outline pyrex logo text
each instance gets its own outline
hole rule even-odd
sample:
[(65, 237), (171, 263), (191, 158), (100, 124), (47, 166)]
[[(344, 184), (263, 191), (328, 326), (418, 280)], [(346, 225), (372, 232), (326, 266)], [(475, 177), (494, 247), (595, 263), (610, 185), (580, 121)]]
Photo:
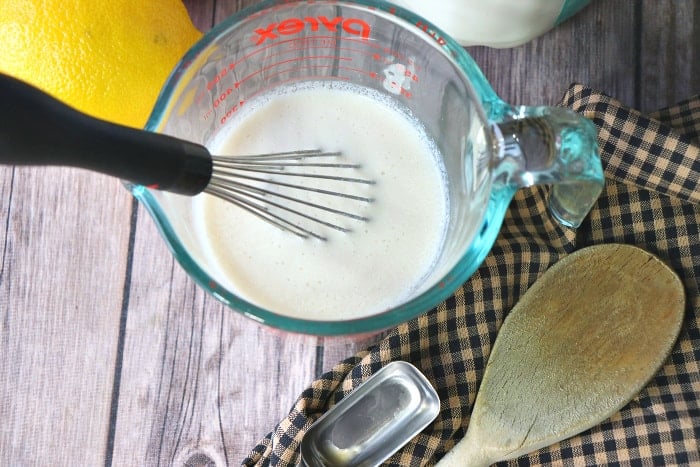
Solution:
[(258, 46), (269, 40), (277, 39), (280, 36), (284, 36), (297, 34), (306, 28), (310, 28), (310, 30), (316, 32), (320, 30), (326, 30), (333, 33), (338, 32), (338, 26), (347, 33), (365, 39), (369, 38), (371, 31), (370, 25), (366, 22), (357, 18), (349, 18), (337, 17), (330, 19), (324, 16), (316, 17), (294, 18), (289, 18), (278, 23), (271, 23), (267, 27), (255, 29), (257, 36), (253, 39)]

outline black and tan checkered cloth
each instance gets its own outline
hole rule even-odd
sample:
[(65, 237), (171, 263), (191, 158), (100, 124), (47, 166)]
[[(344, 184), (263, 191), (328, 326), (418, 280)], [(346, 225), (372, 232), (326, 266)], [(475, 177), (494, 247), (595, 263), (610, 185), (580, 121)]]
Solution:
[(337, 365), (303, 392), (285, 419), (255, 448), (242, 465), (288, 466), (299, 461), (299, 444), (306, 430), (316, 419), (381, 367), (394, 359), (414, 363), (430, 380), (441, 398), (441, 411), (436, 421), (392, 457), (386, 465), (405, 466), (432, 465), (464, 435), (487, 359), (504, 317), (533, 282), (556, 262), (573, 251), (597, 243), (624, 243), (638, 246), (660, 257), (682, 277), (687, 293), (686, 319), (670, 358), (649, 385), (623, 409), (602, 424), (575, 437), (511, 462), (515, 465), (547, 464), (585, 465), (700, 465), (700, 204), (700, 95), (648, 116), (631, 110), (612, 98), (576, 84), (566, 94), (562, 104), (592, 119), (599, 129), (599, 141), (607, 182), (602, 195), (584, 224), (577, 230), (562, 228), (546, 211), (546, 189), (538, 187), (519, 191), (511, 205), (496, 244), (479, 270), (450, 298), (434, 310), (392, 330), (381, 342)]

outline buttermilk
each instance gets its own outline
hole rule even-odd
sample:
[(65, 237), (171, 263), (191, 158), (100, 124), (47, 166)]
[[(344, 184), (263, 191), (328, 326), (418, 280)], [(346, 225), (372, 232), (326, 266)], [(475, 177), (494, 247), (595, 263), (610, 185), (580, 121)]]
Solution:
[(448, 210), (444, 173), (439, 152), (420, 124), (380, 93), (344, 83), (324, 82), (293, 86), (250, 101), (211, 144), (209, 149), (216, 154), (254, 154), (308, 148), (342, 152), (344, 161), (361, 164), (361, 177), (375, 180), (377, 184), (366, 187), (374, 202), (357, 206), (354, 201), (342, 198), (334, 201), (319, 198), (320, 203), (339, 203), (333, 206), (369, 217), (369, 222), (347, 221), (353, 232), (326, 231), (328, 240), (301, 239), (267, 223), (231, 204), (206, 196), (194, 199), (194, 217), (198, 235), (209, 261), (217, 265), (212, 277), (251, 303), (280, 314), (314, 320), (345, 320), (379, 313), (397, 305), (423, 287), (423, 279), (431, 270), (442, 247)]

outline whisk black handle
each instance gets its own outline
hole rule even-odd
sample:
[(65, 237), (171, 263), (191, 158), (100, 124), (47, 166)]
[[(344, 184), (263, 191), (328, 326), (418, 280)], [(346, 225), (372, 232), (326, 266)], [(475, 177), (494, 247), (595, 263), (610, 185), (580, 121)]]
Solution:
[(54, 165), (84, 168), (154, 188), (189, 195), (194, 195), (204, 190), (210, 180), (212, 172), (212, 161), (208, 150), (203, 146), (165, 135), (126, 127), (90, 117), (64, 104), (38, 89), (12, 77), (0, 74), (0, 163), (19, 165)]

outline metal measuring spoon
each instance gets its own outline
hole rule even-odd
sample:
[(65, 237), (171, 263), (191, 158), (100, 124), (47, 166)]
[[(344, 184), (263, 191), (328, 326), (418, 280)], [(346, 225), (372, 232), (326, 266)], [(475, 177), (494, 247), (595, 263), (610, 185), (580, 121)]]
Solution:
[(437, 393), (425, 376), (415, 366), (403, 361), (394, 361), (383, 367), (315, 422), (304, 436), (300, 446), (301, 456), (299, 467), (369, 467), (381, 464), (433, 421), (439, 413), (440, 401)]
[(524, 295), (506, 318), (494, 344), (474, 406), (466, 435), (437, 465), (441, 467), (454, 466), (480, 466), (515, 458), (568, 438), (601, 423), (628, 403), (651, 379), (666, 359), (679, 333), (684, 314), (685, 298), (683, 286), (676, 274), (653, 255), (633, 246), (612, 244), (589, 247), (570, 255), (550, 268)]

